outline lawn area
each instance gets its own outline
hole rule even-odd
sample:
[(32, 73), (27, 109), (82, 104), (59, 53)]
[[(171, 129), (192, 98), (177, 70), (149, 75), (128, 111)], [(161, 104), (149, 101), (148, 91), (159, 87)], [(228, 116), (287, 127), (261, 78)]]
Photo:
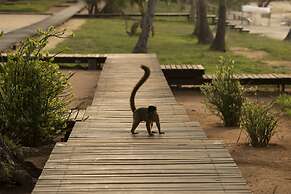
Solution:
[(290, 60), (291, 62), (291, 57), (290, 53), (291, 49), (291, 43), (286, 41), (282, 41), (265, 37), (252, 34), (244, 33), (231, 33), (230, 36), (229, 40), (229, 44), (233, 46), (251, 48), (249, 49), (264, 51), (269, 54), (268, 59), (273, 60)]
[(65, 2), (67, 0), (23, 0), (19, 1), (3, 3), (0, 4), (0, 11), (5, 12), (43, 12), (48, 11), (49, 8), (55, 5)]
[[(170, 1), (167, 3), (164, 1), (157, 1), (156, 10), (156, 12), (188, 12), (190, 10), (190, 6), (188, 5), (182, 8), (179, 4)], [(127, 5), (124, 11), (127, 12), (139, 12), (139, 10), (137, 6), (131, 6)]]
[[(155, 24), (155, 36), (149, 40), (149, 53), (157, 53), (161, 64), (165, 64), (169, 63), (176, 64), (188, 63), (195, 64), (201, 64), (205, 66), (208, 73), (213, 73), (216, 68), (217, 62), (220, 56), (230, 57), (236, 61), (235, 71), (239, 72), (254, 73), (282, 72), (291, 71), (291, 69), (284, 67), (276, 67), (266, 66), (262, 61), (250, 59), (246, 57), (229, 52), (224, 53), (209, 51), (209, 45), (198, 45), (196, 37), (192, 36), (193, 26), (189, 23), (185, 21), (180, 21), (162, 20), (158, 18)], [(57, 52), (62, 50), (66, 53), (130, 53), (132, 50), (137, 40), (137, 36), (133, 37), (129, 37), (125, 32), (125, 28), (124, 21), (117, 19), (93, 19), (87, 21), (79, 30), (75, 32), (75, 37), (67, 40), (59, 44), (52, 52)], [(287, 60), (291, 59), (287, 52), (291, 50), (291, 45), (267, 38), (250, 35), (231, 32), (227, 36), (227, 41), (233, 47), (247, 47), (256, 50), (263, 50), (270, 54), (270, 58), (277, 59), (283, 59)]]

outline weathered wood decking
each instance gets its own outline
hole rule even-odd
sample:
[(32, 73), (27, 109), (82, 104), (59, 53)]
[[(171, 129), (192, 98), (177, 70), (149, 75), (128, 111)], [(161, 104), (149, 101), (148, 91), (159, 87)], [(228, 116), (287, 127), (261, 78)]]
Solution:
[[(213, 194), (249, 194), (245, 181), (241, 176), (238, 168), (228, 152), (220, 141), (208, 140), (198, 123), (190, 121), (183, 107), (177, 103), (163, 75), (155, 55), (108, 55), (107, 60), (100, 78), (93, 103), (86, 112), (91, 117), (84, 122), (77, 123), (67, 143), (60, 143), (56, 145), (34, 189), (33, 194), (78, 194), (111, 193), (126, 194), (147, 193), (176, 194), (180, 193)], [(129, 105), (129, 98), (131, 90), (143, 73), (140, 68), (141, 64), (149, 65), (152, 71), (151, 77), (137, 94), (136, 102), (138, 106), (152, 104), (157, 105), (161, 120), (162, 128), (167, 134), (151, 137), (147, 136), (145, 127), (142, 123), (137, 130), (140, 134), (133, 136), (129, 133), (131, 126), (132, 115)]]

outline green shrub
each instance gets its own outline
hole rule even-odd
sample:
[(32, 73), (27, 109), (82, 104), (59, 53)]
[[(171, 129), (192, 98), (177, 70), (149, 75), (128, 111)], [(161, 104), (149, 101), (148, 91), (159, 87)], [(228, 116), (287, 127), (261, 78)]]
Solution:
[(275, 115), (275, 114), (270, 111), (271, 107), (270, 105), (265, 105), (265, 106), (255, 103), (250, 102), (246, 102), (243, 106), (240, 125), (245, 130), (247, 134), (249, 143), (254, 147), (263, 147), (268, 145), (272, 136), (274, 135), (274, 132), (277, 125), (278, 120)]
[(220, 63), (215, 74), (215, 78), (213, 79), (212, 84), (207, 84), (203, 85), (201, 89), (206, 98), (206, 105), (223, 120), (225, 126), (238, 126), (241, 113), (242, 105), (245, 100), (244, 95), (244, 91), (242, 87), (238, 81), (234, 79), (234, 75), (233, 70), (234, 61), (223, 58), (221, 58), (219, 62)]
[(291, 96), (286, 94), (284, 94), (282, 95), (277, 98), (275, 103), (279, 105), (284, 112), (288, 115), (291, 116)]
[(68, 100), (69, 93), (65, 95), (64, 93), (68, 88), (68, 77), (61, 73), (57, 64), (54, 64), (51, 60), (47, 61), (41, 59), (43, 55), (41, 51), (46, 45), (49, 37), (62, 35), (51, 28), (46, 32), (39, 31), (38, 38), (30, 38), (24, 41), (14, 54), (8, 54), (8, 62), (0, 65), (0, 111), (1, 133), (6, 135), (11, 138), (15, 142), (27, 146), (35, 146), (48, 141), (64, 128), (66, 117), (66, 107)]
[(11, 145), (14, 147), (16, 146), (12, 145), (11, 141), (4, 137), (0, 134), (0, 185), (3, 183), (7, 183), (11, 182), (13, 178), (13, 174), (15, 170), (16, 166), (15, 162), (13, 160), (13, 155), (11, 150), (15, 148), (8, 147)]

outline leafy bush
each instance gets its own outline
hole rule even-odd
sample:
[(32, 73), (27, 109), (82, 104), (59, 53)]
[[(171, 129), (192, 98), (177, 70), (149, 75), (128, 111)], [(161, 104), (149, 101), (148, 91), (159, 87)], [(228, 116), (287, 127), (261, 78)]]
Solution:
[(255, 103), (250, 102), (246, 102), (243, 106), (240, 125), (246, 131), (248, 138), (250, 144), (254, 147), (263, 147), (268, 145), (272, 136), (274, 135), (274, 131), (277, 125), (278, 120), (275, 115), (275, 114), (270, 111), (271, 107), (270, 105), (265, 105), (265, 106)]
[(16, 166), (15, 162), (13, 160), (13, 155), (11, 149), (12, 149), (7, 143), (7, 141), (8, 139), (4, 137), (0, 134), (0, 184), (2, 183), (6, 183), (11, 182), (12, 178), (13, 178), (13, 174), (15, 170)]
[(287, 112), (287, 115), (291, 116), (291, 96), (286, 94), (284, 94), (280, 96), (276, 99), (276, 105), (277, 103), (286, 114)]
[(207, 84), (203, 85), (201, 89), (206, 98), (206, 105), (223, 120), (225, 126), (238, 126), (241, 113), (242, 105), (245, 100), (244, 95), (244, 91), (242, 87), (238, 81), (234, 79), (234, 75), (233, 70), (234, 61), (223, 58), (221, 58), (219, 62), (220, 63), (215, 74), (215, 78), (213, 79), (212, 84)]
[(11, 138), (15, 142), (27, 146), (35, 146), (43, 143), (49, 140), (62, 129), (64, 128), (66, 117), (66, 107), (68, 100), (69, 93), (65, 95), (64, 93), (68, 87), (68, 77), (61, 73), (57, 64), (55, 64), (50, 60), (46, 61), (42, 59), (44, 54), (40, 51), (46, 46), (49, 37), (53, 36), (58, 37), (62, 34), (57, 32), (51, 27), (47, 32), (39, 31), (38, 38), (30, 38), (24, 41), (17, 50), (15, 54), (8, 54), (8, 60), (6, 64), (2, 63), (0, 66), (0, 120), (1, 124), (0, 128), (0, 132)]

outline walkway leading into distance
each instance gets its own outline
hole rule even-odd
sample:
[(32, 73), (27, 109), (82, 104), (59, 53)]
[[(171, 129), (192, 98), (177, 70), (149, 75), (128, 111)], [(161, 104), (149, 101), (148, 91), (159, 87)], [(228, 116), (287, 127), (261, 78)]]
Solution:
[[(205, 134), (197, 122), (191, 122), (182, 106), (177, 103), (165, 79), (156, 56), (152, 54), (117, 54), (108, 56), (99, 80), (98, 85), (92, 105), (87, 110), (88, 120), (76, 124), (67, 143), (57, 143), (34, 189), (33, 194), (91, 194), (96, 193), (135, 194), (250, 194), (245, 182), (241, 175), (239, 170), (228, 152), (220, 141), (208, 140)], [(132, 115), (129, 104), (129, 97), (132, 89), (143, 74), (143, 70), (139, 67), (143, 64), (148, 65), (152, 72), (150, 78), (141, 88), (137, 95), (136, 100), (137, 107), (144, 106), (151, 104), (156, 105), (161, 118), (162, 129), (167, 134), (148, 137), (143, 122), (137, 130), (138, 135), (134, 136), (130, 134)]]
[(12, 46), (16, 44), (24, 39), (32, 36), (35, 35), (38, 29), (46, 30), (47, 29), (51, 26), (57, 26), (62, 24), (85, 7), (85, 3), (80, 1), (81, 2), (79, 2), (68, 7), (56, 13), (49, 17), (47, 17), (40, 21), (31, 25), (20, 28), (13, 31), (7, 32), (9, 33), (4, 34), (4, 36), (0, 38), (0, 51), (3, 51), (8, 49)]

